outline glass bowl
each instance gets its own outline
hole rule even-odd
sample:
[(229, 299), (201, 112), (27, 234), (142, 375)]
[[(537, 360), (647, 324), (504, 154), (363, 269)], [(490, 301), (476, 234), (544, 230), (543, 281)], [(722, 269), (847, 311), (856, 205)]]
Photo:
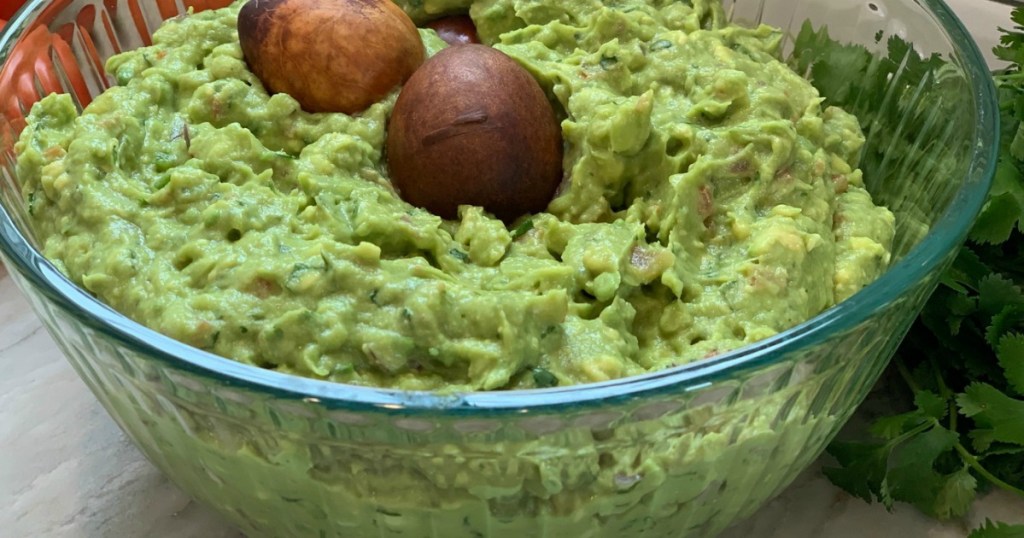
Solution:
[[(996, 159), (998, 120), (994, 88), (980, 53), (952, 12), (940, 0), (728, 0), (728, 13), (741, 23), (769, 22), (796, 36), (807, 20), (811, 30), (828, 26), (833, 39), (861, 45), (876, 57), (871, 65), (893, 68), (883, 100), (866, 99), (856, 73), (828, 97), (859, 115), (869, 140), (861, 162), (870, 191), (896, 214), (899, 222), (892, 269), (851, 299), (784, 333), (739, 350), (661, 372), (597, 384), (541, 390), (439, 395), (349, 386), (294, 377), (237, 363), (175, 342), (114, 312), (65, 278), (37, 251), (15, 173), (13, 145), (31, 103), (50, 91), (69, 92), (82, 104), (113, 82), (100, 68), (109, 55), (148, 43), (150, 32), (164, 19), (223, 1), (33, 0), (0, 33), (0, 201), (0, 253), (14, 279), (82, 379), (148, 458), (185, 491), (222, 514), (249, 536), (426, 536), (450, 538), (486, 536), (711, 536), (751, 513), (782, 489), (819, 454), (866, 395), (960, 246), (988, 191)], [(912, 42), (920, 55), (938, 54), (945, 60), (911, 72), (913, 50), (885, 64), (890, 35)], [(800, 58), (831, 62), (825, 47), (796, 48), (790, 38), (784, 49), (813, 78), (816, 70)]]

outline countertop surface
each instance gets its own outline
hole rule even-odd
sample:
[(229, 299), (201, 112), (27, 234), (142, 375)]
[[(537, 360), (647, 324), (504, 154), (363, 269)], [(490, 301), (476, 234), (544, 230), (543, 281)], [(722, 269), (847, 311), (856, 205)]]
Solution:
[[(237, 537), (241, 535), (211, 511), (190, 500), (143, 458), (74, 373), (18, 291), (4, 268), (0, 266), (0, 449), (0, 538), (43, 537)], [(1024, 500), (996, 493), (979, 500), (966, 520), (943, 524), (935, 523), (908, 506), (899, 506), (893, 513), (850, 497), (827, 482), (818, 471), (820, 463), (803, 473), (785, 492), (753, 517), (723, 534), (725, 538), (837, 538), (870, 536), (881, 538), (961, 538), (986, 518), (1024, 524)], [(1009, 8), (978, 0), (948, 0), (987, 52), (999, 38), (995, 27), (1009, 25)]]

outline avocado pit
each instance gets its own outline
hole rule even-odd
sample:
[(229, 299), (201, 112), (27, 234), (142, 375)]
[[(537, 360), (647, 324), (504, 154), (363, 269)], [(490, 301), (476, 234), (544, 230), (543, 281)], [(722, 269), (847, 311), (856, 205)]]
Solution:
[(388, 165), (393, 184), (405, 200), (447, 219), (457, 218), (459, 205), (480, 206), (506, 222), (511, 222), (521, 215), (544, 211), (562, 179), (562, 145), (561, 130), (553, 109), (537, 81), (513, 59), (498, 50), (479, 44), (459, 44), (441, 51), (416, 71), (401, 91), (389, 122), (386, 146)]

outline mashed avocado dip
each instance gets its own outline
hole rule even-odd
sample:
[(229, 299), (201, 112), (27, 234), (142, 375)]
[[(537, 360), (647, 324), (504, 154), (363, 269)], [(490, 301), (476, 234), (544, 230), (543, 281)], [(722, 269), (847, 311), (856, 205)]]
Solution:
[[(18, 145), (18, 173), (42, 249), (70, 278), (133, 319), (181, 341), (250, 364), (317, 379), (403, 389), (487, 390), (587, 383), (643, 373), (709, 357), (783, 331), (850, 296), (886, 269), (894, 228), (893, 214), (873, 204), (856, 164), (863, 139), (856, 118), (836, 108), (822, 108), (818, 91), (779, 60), (781, 32), (766, 26), (746, 28), (730, 24), (717, 1), (402, 1), (397, 2), (422, 23), (428, 14), (469, 9), (482, 39), (519, 61), (539, 80), (563, 119), (566, 180), (546, 211), (507, 226), (474, 207), (462, 207), (458, 221), (447, 221), (402, 201), (390, 186), (382, 153), (387, 119), (398, 91), (358, 116), (305, 113), (288, 94), (269, 95), (243, 62), (235, 25), (239, 4), (166, 23), (153, 37), (153, 45), (113, 57), (106, 66), (117, 83), (79, 114), (69, 96), (49, 96), (34, 107)], [(432, 30), (421, 30), (429, 55), (445, 46)]]

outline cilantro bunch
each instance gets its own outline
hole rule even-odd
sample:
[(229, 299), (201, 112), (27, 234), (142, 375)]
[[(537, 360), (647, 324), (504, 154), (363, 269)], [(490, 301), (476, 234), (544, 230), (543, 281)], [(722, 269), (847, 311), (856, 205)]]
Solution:
[[(978, 493), (995, 487), (1021, 496), (1024, 502), (1024, 122), (1024, 8), (1018, 7), (1012, 12), (1013, 29), (1003, 31), (996, 56), (1010, 63), (1010, 68), (994, 74), (1000, 100), (1002, 139), (993, 189), (966, 243), (900, 348), (889, 371), (890, 384), (904, 396), (908, 411), (875, 419), (868, 428), (867, 439), (836, 441), (828, 449), (838, 464), (824, 472), (838, 486), (868, 501), (878, 501), (891, 508), (895, 502), (906, 502), (939, 519), (964, 517)], [(827, 78), (830, 59), (849, 63), (867, 53), (848, 45), (841, 45), (805, 28), (796, 42), (818, 51), (802, 64), (816, 83)], [(972, 533), (971, 538), (1024, 537), (1024, 526), (988, 522)], [(942, 60), (934, 57), (920, 60), (921, 65)], [(890, 58), (894, 57), (894, 41), (889, 40)]]

